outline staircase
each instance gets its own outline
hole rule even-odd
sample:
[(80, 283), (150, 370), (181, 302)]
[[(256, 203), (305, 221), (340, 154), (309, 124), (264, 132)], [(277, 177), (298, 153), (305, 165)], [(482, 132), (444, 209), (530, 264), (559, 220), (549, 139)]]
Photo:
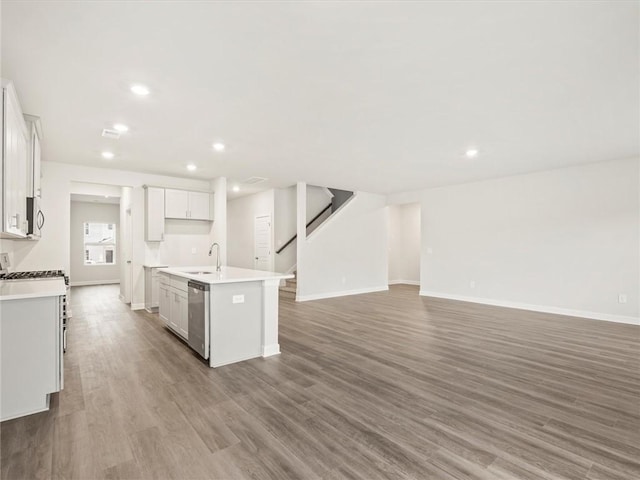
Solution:
[[(283, 298), (291, 299), (295, 300), (296, 296), (297, 286), (297, 278), (295, 277), (292, 279), (287, 279), (284, 286), (279, 287), (280, 297)], [(294, 271), (293, 274), (297, 276), (297, 271)]]

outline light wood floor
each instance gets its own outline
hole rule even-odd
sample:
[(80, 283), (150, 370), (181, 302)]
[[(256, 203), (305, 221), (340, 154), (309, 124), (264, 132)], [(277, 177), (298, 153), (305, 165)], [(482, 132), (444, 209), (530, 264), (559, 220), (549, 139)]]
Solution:
[(423, 298), (417, 295), (417, 287), (395, 286), (388, 292), (296, 304), (288, 299), (281, 300), (281, 355), (211, 370), (163, 326), (156, 315), (131, 312), (117, 301), (117, 286), (74, 288), (69, 350), (65, 357), (65, 390), (53, 398), (51, 411), (1, 423), (2, 479), (66, 478), (87, 479), (109, 478), (332, 479), (354, 478), (473, 479), (640, 479), (640, 327)]

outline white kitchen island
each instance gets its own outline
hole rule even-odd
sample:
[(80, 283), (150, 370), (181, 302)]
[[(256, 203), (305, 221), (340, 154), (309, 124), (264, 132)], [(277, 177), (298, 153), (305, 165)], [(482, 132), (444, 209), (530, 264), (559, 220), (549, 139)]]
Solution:
[[(205, 336), (202, 332), (206, 332), (206, 346), (201, 349), (191, 346), (208, 360), (212, 368), (261, 356), (266, 357), (280, 353), (278, 338), (278, 305), (280, 280), (294, 278), (294, 275), (224, 266), (219, 273), (213, 266), (196, 267), (175, 267), (158, 269), (160, 280), (159, 314), (171, 330), (191, 344)], [(189, 280), (203, 285), (201, 292), (188, 285)], [(206, 304), (203, 308), (198, 295), (207, 290)], [(194, 328), (201, 324), (198, 318), (205, 318), (206, 329)]]

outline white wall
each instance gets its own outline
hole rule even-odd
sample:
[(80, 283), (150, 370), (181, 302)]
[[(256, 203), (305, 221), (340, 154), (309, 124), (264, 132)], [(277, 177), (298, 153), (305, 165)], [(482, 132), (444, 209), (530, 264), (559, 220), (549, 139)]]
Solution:
[[(306, 215), (307, 223), (313, 218), (329, 204), (331, 203), (333, 196), (327, 188), (319, 186), (307, 185), (306, 190), (307, 194), (306, 207)], [(295, 185), (290, 188), (295, 191)]]
[[(227, 181), (226, 177), (219, 177), (212, 180), (210, 187), (214, 194), (214, 220), (213, 227), (211, 231), (211, 240), (219, 243), (221, 265), (227, 265), (227, 250), (228, 246), (227, 239)], [(216, 261), (212, 259), (213, 263)]]
[[(270, 215), (272, 219), (272, 247), (274, 244), (274, 230), (273, 226), (274, 210), (274, 190), (269, 190), (245, 196), (227, 202), (227, 230), (228, 244), (227, 257), (229, 266), (254, 269), (254, 236), (255, 216)], [(273, 247), (271, 253), (271, 264), (273, 269), (275, 253)]]
[[(422, 209), (422, 237), (421, 292), (426, 295), (449, 297), (613, 320), (638, 323), (640, 282), (639, 194), (640, 160), (631, 159), (593, 164), (390, 196), (390, 203), (400, 203), (420, 199)], [(618, 293), (627, 294), (627, 304), (618, 303)]]
[(389, 284), (403, 283), (419, 285), (420, 277), (420, 239), (421, 235), (420, 224), (421, 211), (419, 202), (410, 204), (396, 205), (389, 206)]
[[(388, 215), (385, 196), (358, 192), (352, 200), (317, 229), (304, 241), (298, 243), (298, 285), (297, 300), (305, 300), (387, 289), (388, 273)], [(298, 214), (298, 235), (304, 237), (303, 230), (305, 219)], [(304, 205), (306, 197), (298, 194), (298, 205)], [(305, 184), (299, 184), (300, 189)]]
[(119, 283), (120, 274), (119, 265), (121, 259), (119, 241), (116, 245), (116, 265), (84, 265), (84, 222), (93, 222), (112, 223), (116, 225), (116, 235), (120, 234), (120, 206), (116, 204), (110, 204), (79, 202), (71, 202), (70, 260), (70, 269), (69, 273), (71, 285), (111, 283)]
[[(72, 182), (91, 183), (132, 187), (132, 197), (131, 201), (133, 240), (132, 269), (132, 308), (144, 308), (144, 277), (142, 265), (156, 261), (158, 253), (154, 249), (161, 248), (144, 242), (144, 195), (142, 186), (146, 184), (159, 186), (209, 191), (211, 181), (156, 175), (122, 170), (87, 167), (47, 161), (42, 163), (42, 208), (48, 219), (39, 241), (13, 241), (3, 242), (2, 251), (9, 251), (13, 270), (59, 269), (70, 270), (70, 194)], [(211, 259), (203, 247), (207, 242), (196, 241), (193, 245), (197, 248), (197, 254), (192, 256), (190, 264), (212, 265)], [(181, 247), (178, 251), (166, 252), (177, 256), (161, 260), (175, 266), (177, 260), (182, 260), (183, 251)], [(196, 232), (194, 238), (202, 239), (204, 233)], [(217, 239), (211, 234), (208, 241), (213, 241)]]

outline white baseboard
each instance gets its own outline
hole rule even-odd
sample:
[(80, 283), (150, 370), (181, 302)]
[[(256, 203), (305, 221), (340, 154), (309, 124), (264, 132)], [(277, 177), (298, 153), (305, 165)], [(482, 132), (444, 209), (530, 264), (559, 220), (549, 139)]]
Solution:
[(118, 279), (114, 280), (104, 280), (88, 281), (70, 282), (70, 286), (72, 287), (77, 286), (89, 286), (100, 285), (115, 284), (119, 284), (121, 280)]
[(131, 303), (131, 310), (141, 310), (145, 309), (145, 304), (143, 303), (136, 303), (138, 304)]
[(280, 354), (280, 349), (279, 344), (272, 344), (270, 345), (266, 345), (262, 347), (262, 357), (267, 357), (276, 355)]
[(448, 294), (422, 290), (418, 293), (423, 296), (468, 302), (510, 308), (562, 315), (576, 317), (635, 325), (640, 325), (640, 318), (627, 316), (585, 311), (549, 306), (544, 306), (508, 301)]
[(384, 291), (388, 291), (388, 286), (384, 286), (380, 287), (376, 287), (343, 291), (324, 293), (320, 294), (304, 295), (297, 295), (295, 300), (300, 302), (307, 301), (330, 298), (345, 296), (354, 295)]
[(419, 286), (420, 285), (420, 281), (410, 280), (405, 280), (400, 279), (396, 280), (391, 280), (387, 283), (390, 285), (403, 284)]

